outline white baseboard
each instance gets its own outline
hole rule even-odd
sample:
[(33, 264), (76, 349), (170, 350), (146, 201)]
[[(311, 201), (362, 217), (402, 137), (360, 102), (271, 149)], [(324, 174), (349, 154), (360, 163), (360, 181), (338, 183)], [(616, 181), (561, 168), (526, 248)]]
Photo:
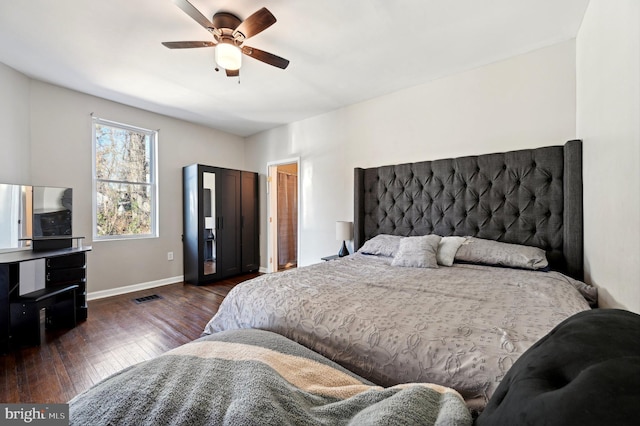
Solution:
[(88, 292), (87, 296), (87, 300), (94, 300), (129, 293), (134, 292), (181, 282), (183, 282), (184, 278), (183, 276), (177, 276), (175, 277), (167, 278), (160, 280), (120, 287), (112, 289), (98, 291), (92, 292)]
[(262, 273), (267, 273), (268, 271), (269, 270), (265, 267), (259, 267), (259, 272)]

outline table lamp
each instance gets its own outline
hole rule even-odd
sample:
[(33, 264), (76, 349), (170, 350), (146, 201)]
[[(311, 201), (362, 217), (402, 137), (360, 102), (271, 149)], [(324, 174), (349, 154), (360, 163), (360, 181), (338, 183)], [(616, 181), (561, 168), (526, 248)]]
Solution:
[(338, 254), (339, 258), (340, 257), (346, 256), (350, 254), (346, 246), (346, 240), (352, 240), (352, 223), (345, 221), (336, 221), (336, 240), (343, 240), (342, 246)]

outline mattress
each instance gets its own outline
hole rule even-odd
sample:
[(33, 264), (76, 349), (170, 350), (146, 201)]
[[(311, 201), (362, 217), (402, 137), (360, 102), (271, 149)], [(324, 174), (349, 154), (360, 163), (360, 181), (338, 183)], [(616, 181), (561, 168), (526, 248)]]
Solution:
[(462, 395), (470, 408), (481, 410), (509, 369), (522, 353), (559, 323), (575, 313), (590, 309), (589, 301), (595, 302), (595, 289), (559, 273), (465, 264), (430, 269), (391, 266), (391, 258), (357, 253), (341, 259), (278, 273), (264, 275), (236, 286), (223, 301), (218, 312), (205, 327), (204, 335), (227, 330), (250, 328), (272, 331), (289, 338), (336, 362), (356, 374), (384, 387), (411, 382), (429, 382), (453, 388)]

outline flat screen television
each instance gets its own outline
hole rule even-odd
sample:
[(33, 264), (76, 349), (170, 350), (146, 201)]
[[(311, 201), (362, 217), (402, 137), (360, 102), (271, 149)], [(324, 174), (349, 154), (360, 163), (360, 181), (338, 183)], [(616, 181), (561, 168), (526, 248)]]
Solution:
[(72, 234), (72, 188), (4, 184), (0, 184), (0, 251), (11, 251), (26, 248), (35, 248), (34, 243), (42, 240), (63, 239), (68, 236), (70, 247)]

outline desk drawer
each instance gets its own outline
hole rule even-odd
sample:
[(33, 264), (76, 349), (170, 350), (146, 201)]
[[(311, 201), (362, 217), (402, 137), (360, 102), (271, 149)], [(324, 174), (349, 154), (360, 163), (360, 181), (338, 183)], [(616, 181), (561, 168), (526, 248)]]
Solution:
[(46, 259), (46, 267), (48, 271), (53, 270), (61, 269), (72, 268), (84, 267), (86, 261), (84, 253), (78, 253), (64, 256), (51, 257)]
[(84, 266), (77, 268), (60, 269), (54, 270), (48, 270), (46, 274), (46, 285), (61, 284), (85, 280), (86, 276), (86, 271)]

